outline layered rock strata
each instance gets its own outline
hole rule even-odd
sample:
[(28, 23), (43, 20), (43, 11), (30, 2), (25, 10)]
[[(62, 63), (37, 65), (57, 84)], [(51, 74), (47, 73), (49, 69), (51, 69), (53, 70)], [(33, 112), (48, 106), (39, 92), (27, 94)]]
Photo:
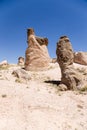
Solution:
[(68, 89), (74, 89), (72, 90), (79, 89), (80, 89), (84, 87), (85, 85), (86, 83), (87, 85), (87, 74), (85, 78), (82, 72), (81, 74), (77, 69), (75, 69), (73, 65), (74, 59), (74, 55), (72, 46), (68, 37), (67, 36), (64, 36), (60, 37), (60, 38), (57, 44), (57, 48), (56, 52), (57, 56), (57, 62), (58, 62), (61, 69), (61, 73), (62, 77), (61, 78), (61, 82), (66, 85)]
[(50, 57), (48, 53), (47, 47), (48, 43), (48, 39), (47, 38), (43, 38), (35, 36), (34, 30), (31, 28), (27, 30), (27, 38), (28, 48), (26, 49), (25, 58), (25, 69), (29, 71), (34, 71), (43, 70), (47, 68), (48, 68), (50, 61)]

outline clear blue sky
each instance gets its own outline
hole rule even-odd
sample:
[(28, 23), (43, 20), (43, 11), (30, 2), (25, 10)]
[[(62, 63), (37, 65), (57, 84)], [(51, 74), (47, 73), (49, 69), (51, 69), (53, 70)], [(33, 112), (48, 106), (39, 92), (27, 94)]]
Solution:
[(9, 63), (17, 63), (19, 55), (25, 57), (25, 51), (27, 47), (27, 36), (26, 29), (31, 27), (34, 28), (35, 32), (36, 35), (44, 37), (47, 37), (49, 40), (48, 50), (51, 57), (56, 57), (56, 44), (59, 39), (59, 37), (63, 35), (67, 35), (69, 37), (73, 47), (74, 51), (87, 51), (87, 0), (0, 0), (0, 61), (7, 59)]

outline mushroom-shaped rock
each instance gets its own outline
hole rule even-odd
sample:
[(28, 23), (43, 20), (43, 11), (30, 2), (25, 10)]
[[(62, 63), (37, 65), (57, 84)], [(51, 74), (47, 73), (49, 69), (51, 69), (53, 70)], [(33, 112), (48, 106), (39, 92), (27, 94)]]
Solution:
[(35, 36), (34, 30), (31, 28), (27, 30), (27, 38), (28, 48), (26, 49), (25, 58), (25, 69), (29, 71), (34, 71), (47, 69), (49, 66), (50, 61), (50, 57), (48, 53), (47, 47), (48, 43), (48, 39), (46, 38), (39, 37)]
[(75, 89), (73, 90), (78, 89), (82, 89), (80, 88), (84, 87), (84, 84), (87, 84), (87, 74), (85, 78), (84, 75), (78, 71), (78, 70), (74, 68), (73, 64), (74, 60), (74, 55), (72, 46), (68, 37), (67, 36), (64, 36), (60, 37), (60, 38), (57, 44), (57, 48), (56, 52), (57, 56), (57, 61), (59, 64), (61, 71), (61, 76), (62, 74), (61, 81), (62, 83), (66, 85), (68, 89)]

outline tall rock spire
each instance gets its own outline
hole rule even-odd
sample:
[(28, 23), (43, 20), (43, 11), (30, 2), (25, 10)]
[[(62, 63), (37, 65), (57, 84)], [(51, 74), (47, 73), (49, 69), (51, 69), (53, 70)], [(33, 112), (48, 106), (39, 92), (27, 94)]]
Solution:
[(41, 37), (35, 36), (34, 29), (30, 28), (31, 29), (27, 29), (27, 38), (28, 48), (26, 49), (25, 56), (25, 69), (30, 71), (34, 71), (43, 70), (49, 67), (50, 59), (50, 58), (47, 48), (48, 43), (48, 39), (47, 38), (43, 38)]

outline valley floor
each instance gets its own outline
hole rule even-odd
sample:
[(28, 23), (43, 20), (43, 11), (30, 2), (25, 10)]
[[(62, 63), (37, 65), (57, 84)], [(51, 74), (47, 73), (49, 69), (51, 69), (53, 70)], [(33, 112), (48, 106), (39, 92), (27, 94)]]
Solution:
[(56, 64), (57, 65), (52, 65), (50, 69), (46, 71), (38, 72), (28, 72), (31, 73), (31, 80), (26, 83), (19, 83), (14, 81), (16, 81), (14, 76), (12, 75), (11, 74), (13, 70), (17, 69), (17, 67), (12, 67), (8, 69), (10, 70), (4, 70), (0, 71), (0, 130), (87, 130), (87, 92), (83, 93), (84, 92), (70, 91), (59, 91), (57, 85), (60, 80), (61, 76), (60, 70), (58, 65)]

